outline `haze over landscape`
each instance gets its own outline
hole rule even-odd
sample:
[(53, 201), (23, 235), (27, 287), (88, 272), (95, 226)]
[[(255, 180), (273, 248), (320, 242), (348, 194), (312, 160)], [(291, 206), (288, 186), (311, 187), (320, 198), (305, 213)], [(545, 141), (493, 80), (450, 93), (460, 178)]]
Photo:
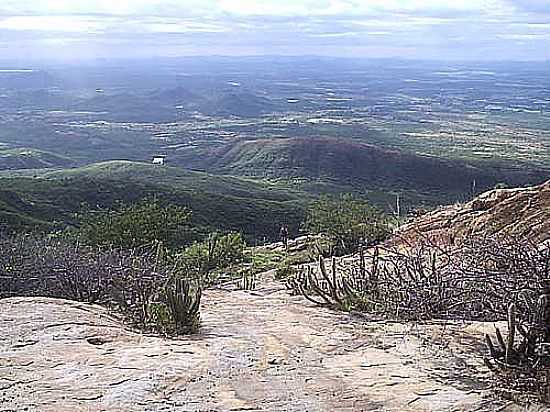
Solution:
[(0, 411), (305, 411), (543, 411), (550, 405), (550, 49), (550, 1), (544, 0), (26, 0), (0, 0)]

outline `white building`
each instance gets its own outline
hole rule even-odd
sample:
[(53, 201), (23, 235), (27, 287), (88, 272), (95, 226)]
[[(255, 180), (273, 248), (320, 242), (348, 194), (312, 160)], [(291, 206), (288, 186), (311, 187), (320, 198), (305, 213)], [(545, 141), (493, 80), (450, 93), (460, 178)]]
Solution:
[(166, 157), (164, 156), (154, 156), (152, 162), (153, 165), (165, 165)]

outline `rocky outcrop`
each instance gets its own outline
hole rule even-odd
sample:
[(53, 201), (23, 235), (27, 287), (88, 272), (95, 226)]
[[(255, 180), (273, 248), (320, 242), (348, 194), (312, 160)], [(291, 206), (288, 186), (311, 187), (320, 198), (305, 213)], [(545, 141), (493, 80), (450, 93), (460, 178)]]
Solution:
[(212, 290), (205, 293), (202, 315), (203, 327), (199, 335), (175, 340), (143, 335), (127, 329), (102, 307), (46, 298), (11, 298), (0, 301), (0, 411), (76, 412), (81, 411), (341, 411), (490, 411), (502, 404), (487, 397), (490, 375), (483, 365), (480, 354), (484, 332), (493, 326), (476, 323), (443, 323), (409, 324), (374, 322), (308, 305), (301, 298), (289, 296), (278, 283), (266, 281), (259, 289), (253, 292)]
[(540, 243), (550, 240), (550, 180), (545, 183), (534, 187), (511, 189), (500, 189), (487, 192), (467, 203), (448, 206), (422, 216), (401, 228), (397, 234), (395, 241), (405, 240), (410, 241), (423, 236), (443, 242), (458, 242), (462, 239), (472, 235), (501, 233), (528, 238), (535, 243)]

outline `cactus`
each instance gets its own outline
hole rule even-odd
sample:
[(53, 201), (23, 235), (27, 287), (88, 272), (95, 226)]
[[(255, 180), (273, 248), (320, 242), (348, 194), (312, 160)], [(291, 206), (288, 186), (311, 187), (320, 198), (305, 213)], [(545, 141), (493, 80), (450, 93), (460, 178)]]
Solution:
[(169, 285), (166, 288), (166, 302), (169, 309), (174, 326), (175, 332), (184, 334), (197, 332), (200, 324), (200, 306), (202, 291), (199, 287), (193, 294), (191, 290), (190, 283), (187, 279), (179, 278), (171, 280)]
[(331, 267), (330, 272), (326, 267), (324, 258), (319, 256), (318, 264), (320, 277), (316, 275), (311, 266), (308, 266), (297, 275), (291, 278), (287, 282), (287, 287), (292, 290), (302, 295), (308, 300), (318, 305), (341, 309), (347, 311), (364, 304), (367, 301), (363, 295), (364, 289), (358, 289), (356, 283), (353, 279), (338, 274), (337, 260), (334, 257), (331, 262)]
[(243, 275), (241, 279), (240, 285), (239, 285), (242, 290), (254, 290), (256, 287), (256, 277), (255, 273), (251, 272), (243, 274)]
[(512, 357), (514, 354), (514, 345), (516, 330), (516, 306), (513, 302), (509, 305), (508, 312), (508, 335), (505, 356), (506, 363), (509, 364), (511, 363)]

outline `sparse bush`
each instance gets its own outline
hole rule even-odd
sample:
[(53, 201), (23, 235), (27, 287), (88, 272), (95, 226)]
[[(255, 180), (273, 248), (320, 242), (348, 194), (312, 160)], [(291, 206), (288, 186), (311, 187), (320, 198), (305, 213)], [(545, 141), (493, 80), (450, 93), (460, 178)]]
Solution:
[(346, 264), (333, 263), (330, 272), (320, 264), (318, 268), (307, 267), (292, 280), (299, 283), (290, 286), (302, 294), (298, 286), (302, 285), (306, 294), (330, 296), (330, 302), (321, 302), (327, 305), (339, 306), (335, 296), (347, 296), (360, 302), (363, 309), (381, 316), (406, 319), (423, 319), (440, 318), (455, 319), (496, 320), (506, 318), (508, 303), (517, 299), (517, 292), (523, 290), (538, 290), (550, 280), (550, 254), (547, 249), (542, 249), (524, 239), (494, 236), (479, 238), (470, 238), (460, 246), (436, 246), (426, 242), (408, 248), (376, 247), (358, 255), (352, 263)]
[(389, 232), (388, 224), (382, 213), (373, 207), (365, 200), (355, 198), (348, 194), (335, 198), (323, 197), (313, 203), (307, 213), (305, 224), (305, 229), (312, 234), (323, 234), (331, 241), (331, 255), (342, 255), (356, 252), (363, 245), (372, 245), (385, 238)]

